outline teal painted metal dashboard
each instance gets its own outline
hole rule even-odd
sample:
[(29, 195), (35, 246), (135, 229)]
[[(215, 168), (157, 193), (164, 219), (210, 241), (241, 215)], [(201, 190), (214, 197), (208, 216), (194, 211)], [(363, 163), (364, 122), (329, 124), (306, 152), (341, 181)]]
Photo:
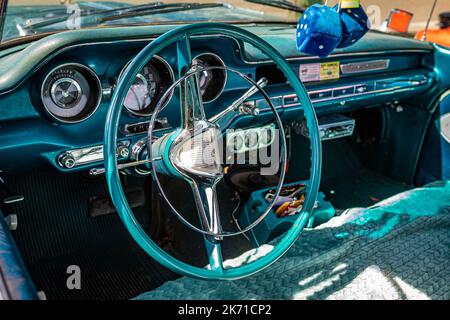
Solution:
[[(172, 28), (172, 26), (144, 26), (70, 31), (49, 36), (28, 45), (8, 48), (0, 52), (0, 154), (9, 156), (0, 158), (0, 168), (12, 171), (23, 168), (52, 167), (62, 171), (77, 171), (102, 166), (100, 149), (103, 139), (103, 129), (112, 91), (123, 68), (148, 42)], [(340, 50), (325, 60), (306, 56), (295, 51), (295, 26), (248, 26), (247, 29), (272, 44), (290, 63), (293, 69), (298, 73), (301, 66), (332, 62), (340, 62), (339, 79), (307, 82), (306, 85), (318, 114), (340, 113), (389, 103), (394, 105), (398, 101), (449, 87), (441, 67), (448, 65), (449, 55), (427, 43), (372, 32), (358, 44), (345, 50)], [(286, 123), (302, 119), (302, 107), (290, 86), (277, 70), (275, 66), (253, 47), (232, 38), (217, 34), (195, 37), (190, 44), (195, 55), (208, 54), (217, 55), (225, 65), (246, 74), (256, 80), (262, 77), (268, 78), (270, 84), (265, 88)], [(43, 83), (50, 72), (59, 66), (70, 63), (86, 67), (98, 80), (98, 87), (91, 85), (93, 91), (97, 90), (99, 104), (84, 118), (72, 124), (62, 123), (49, 115), (41, 99)], [(122, 145), (128, 148), (145, 138), (148, 116), (139, 116), (125, 110), (121, 118), (119, 139)], [(232, 102), (249, 88), (246, 81), (230, 74), (223, 88), (223, 99), (206, 103), (206, 112), (214, 115)], [(229, 125), (244, 121), (251, 126), (264, 126), (268, 121), (265, 115), (266, 108), (261, 96), (255, 95), (250, 100), (262, 111), (258, 117), (236, 115)], [(62, 158), (68, 152), (81, 152), (88, 147), (93, 147), (90, 160), (66, 167)], [(179, 120), (177, 113), (171, 112), (171, 108), (178, 106), (174, 98), (161, 114), (161, 133), (170, 130), (171, 125)], [(176, 48), (170, 47), (158, 54), (176, 76)], [(435, 52), (442, 58), (438, 63), (434, 61)]]

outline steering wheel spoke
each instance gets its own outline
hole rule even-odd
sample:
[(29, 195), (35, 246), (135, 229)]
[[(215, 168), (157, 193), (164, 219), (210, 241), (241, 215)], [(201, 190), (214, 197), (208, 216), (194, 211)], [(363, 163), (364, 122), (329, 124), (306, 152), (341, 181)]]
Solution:
[[(199, 121), (206, 120), (200, 86), (200, 82), (198, 73), (194, 73), (182, 81), (180, 88), (180, 100), (182, 115), (182, 127), (189, 129), (193, 128), (196, 122)], [(190, 40), (189, 35), (186, 34), (182, 39), (177, 41), (178, 72), (180, 77), (184, 76), (187, 73), (194, 70), (192, 66), (192, 58), (190, 46)]]
[(208, 257), (209, 261), (209, 270), (216, 271), (220, 273), (223, 273), (224, 268), (223, 267), (223, 259), (220, 242), (217, 241), (213, 242), (205, 238), (205, 244)]
[(181, 104), (183, 127), (187, 129), (192, 129), (198, 121), (204, 121), (206, 120), (199, 82), (198, 74), (196, 73), (184, 80), (181, 86)]
[(197, 210), (202, 228), (218, 236), (204, 235), (206, 251), (209, 261), (209, 266), (211, 270), (216, 270), (220, 271), (223, 270), (223, 262), (220, 243), (223, 239), (219, 236), (223, 231), (220, 217), (216, 186), (220, 179), (216, 179), (215, 181), (204, 181), (200, 182), (192, 181), (190, 183), (192, 189)]
[[(201, 181), (203, 182), (191, 181), (190, 183), (193, 193), (195, 202), (199, 216), (200, 221), (203, 229), (209, 231), (210, 233), (220, 235), (223, 231), (220, 219), (219, 208), (216, 189), (216, 186), (220, 179), (213, 181)], [(220, 236), (210, 236), (216, 240), (221, 240)]]

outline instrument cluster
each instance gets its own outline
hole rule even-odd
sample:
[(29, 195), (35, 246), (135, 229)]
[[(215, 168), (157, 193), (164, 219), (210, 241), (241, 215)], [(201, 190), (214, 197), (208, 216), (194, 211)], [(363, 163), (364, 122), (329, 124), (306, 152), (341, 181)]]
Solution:
[[(97, 109), (102, 99), (103, 92), (101, 82), (98, 75), (89, 67), (78, 63), (62, 63), (43, 76), (41, 83), (39, 104), (45, 112), (57, 123), (77, 123), (88, 119)], [(136, 76), (124, 100), (124, 106), (128, 113), (137, 117), (147, 117), (151, 115), (160, 100), (166, 92), (175, 81), (175, 75), (172, 66), (161, 57), (155, 55), (142, 69)], [(213, 102), (223, 91), (227, 80), (227, 71), (224, 63), (217, 55), (210, 53), (204, 53), (196, 56), (192, 61), (192, 66), (209, 69), (201, 71), (199, 75), (201, 92), (204, 103)], [(131, 60), (121, 70), (115, 82), (111, 87), (111, 92), (130, 64)], [(163, 103), (163, 107), (171, 100), (174, 89)]]
[[(54, 68), (43, 77), (40, 93), (40, 99), (38, 103), (42, 108), (55, 122), (68, 124), (81, 122), (89, 118), (97, 109), (102, 99), (103, 90), (99, 76), (90, 68), (84, 65), (76, 63), (63, 63)], [(162, 97), (166, 91), (173, 83), (175, 79), (174, 73), (170, 65), (162, 57), (154, 56), (142, 69), (137, 75), (124, 100), (124, 107), (131, 114), (140, 117), (150, 116), (157, 103)], [(122, 76), (129, 63), (127, 63), (120, 72), (118, 79)], [(165, 103), (171, 99), (170, 95)], [(110, 89), (113, 91), (115, 84)]]

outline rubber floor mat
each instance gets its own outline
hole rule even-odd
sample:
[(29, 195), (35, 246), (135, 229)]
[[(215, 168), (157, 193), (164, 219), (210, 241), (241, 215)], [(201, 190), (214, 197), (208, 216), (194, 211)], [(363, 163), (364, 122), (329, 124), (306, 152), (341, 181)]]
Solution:
[(369, 207), (382, 200), (413, 188), (411, 186), (399, 181), (390, 178), (365, 167), (358, 158), (350, 145), (349, 141), (344, 139), (337, 141), (325, 141), (324, 146), (323, 172), (322, 181), (320, 190), (324, 192), (330, 202), (339, 210), (356, 207)]
[[(381, 202), (375, 207), (367, 209), (352, 209), (322, 225), (317, 228), (306, 230), (283, 257), (269, 267), (256, 274), (244, 279), (233, 281), (206, 281), (184, 277), (167, 283), (153, 291), (142, 294), (136, 299), (195, 299), (258, 300), (262, 299), (359, 300), (424, 300), (428, 299), (441, 300), (450, 300), (450, 182), (405, 192)], [(240, 266), (267, 254), (281, 239), (276, 239), (271, 243), (257, 249), (249, 251), (233, 261), (225, 261), (224, 265)]]
[(389, 178), (366, 169), (360, 169), (341, 177), (335, 177), (322, 182), (321, 190), (326, 194), (327, 198), (336, 208), (341, 209), (356, 207), (369, 207), (382, 200), (407, 190), (411, 189), (411, 187), (398, 181)]
[[(152, 290), (167, 281), (179, 277), (153, 260), (139, 247), (135, 243), (116, 214), (90, 218), (88, 212), (89, 198), (108, 193), (104, 179), (91, 180), (80, 175), (56, 175), (49, 172), (8, 178), (6, 182), (9, 187), (25, 196), (25, 200), (15, 206), (19, 222), (18, 229), (13, 232), (14, 237), (37, 288), (45, 292), (47, 299), (94, 299), (98, 300), (111, 299), (129, 299), (144, 291)], [(66, 284), (69, 276), (67, 269), (71, 265), (79, 266), (81, 273), (81, 289), (68, 289)], [(149, 210), (147, 206), (133, 210), (139, 219)]]

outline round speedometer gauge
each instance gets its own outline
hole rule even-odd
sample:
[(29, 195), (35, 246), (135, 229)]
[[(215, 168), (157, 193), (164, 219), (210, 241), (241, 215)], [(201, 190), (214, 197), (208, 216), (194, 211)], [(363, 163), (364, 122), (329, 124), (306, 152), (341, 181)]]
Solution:
[(148, 65), (143, 68), (142, 72), (137, 75), (134, 82), (128, 92), (124, 102), (124, 105), (128, 110), (138, 112), (142, 112), (150, 105), (152, 101), (155, 97), (161, 82), (160, 78), (153, 66)]
[[(174, 81), (174, 74), (169, 64), (163, 59), (158, 56), (154, 56), (143, 68), (137, 75), (126, 96), (124, 102), (125, 108), (131, 113), (138, 116), (149, 116), (166, 91), (172, 84)], [(119, 79), (128, 65), (127, 64), (119, 76)], [(171, 95), (164, 103), (165, 104), (171, 99)]]

